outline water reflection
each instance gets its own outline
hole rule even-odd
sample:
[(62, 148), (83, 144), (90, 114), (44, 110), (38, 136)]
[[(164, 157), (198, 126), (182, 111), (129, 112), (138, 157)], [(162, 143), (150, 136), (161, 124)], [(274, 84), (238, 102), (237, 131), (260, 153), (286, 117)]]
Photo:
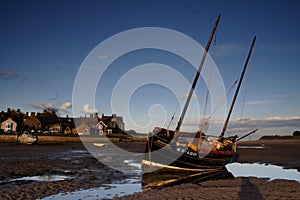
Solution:
[(107, 184), (101, 187), (97, 188), (91, 188), (93, 189), (74, 191), (76, 192), (61, 193), (44, 198), (42, 199), (45, 200), (57, 200), (82, 199), (88, 200), (101, 199), (111, 199), (114, 197), (118, 197), (130, 194), (132, 194), (136, 192), (142, 192), (142, 191), (140, 187), (140, 183), (135, 183), (137, 184)]
[(17, 181), (37, 181), (48, 182), (59, 181), (68, 180), (72, 179), (72, 177), (60, 175), (44, 175), (40, 176), (30, 176), (24, 177), (2, 181), (0, 183), (14, 182)]
[(144, 190), (163, 187), (176, 185), (184, 183), (193, 183), (198, 184), (201, 182), (209, 180), (224, 179), (229, 179), (233, 178), (233, 175), (224, 167), (225, 168), (210, 169), (206, 169), (202, 171), (198, 172), (192, 171), (182, 171), (172, 169), (168, 169), (164, 168), (150, 173), (143, 174), (142, 179), (142, 189)]
[(274, 165), (270, 165), (255, 163), (231, 163), (226, 165), (227, 170), (232, 173), (235, 177), (251, 177), (249, 176), (260, 178), (268, 178), (271, 180), (277, 179), (294, 180), (300, 182), (300, 172), (299, 172), (295, 169), (284, 169), (283, 167)]
[(246, 177), (269, 178), (270, 180), (279, 179), (290, 180), (294, 180), (300, 182), (300, 173), (295, 169), (285, 169), (281, 166), (261, 164), (257, 163), (243, 163), (245, 164), (237, 163), (231, 163), (220, 169), (206, 169), (205, 171), (199, 172), (182, 171), (167, 169), (166, 168), (156, 171), (149, 173), (143, 174), (142, 179), (142, 186), (143, 190), (147, 190), (147, 189), (163, 187), (181, 184), (184, 183), (194, 183), (199, 184), (202, 182), (209, 180), (227, 179), (231, 179), (235, 177)]

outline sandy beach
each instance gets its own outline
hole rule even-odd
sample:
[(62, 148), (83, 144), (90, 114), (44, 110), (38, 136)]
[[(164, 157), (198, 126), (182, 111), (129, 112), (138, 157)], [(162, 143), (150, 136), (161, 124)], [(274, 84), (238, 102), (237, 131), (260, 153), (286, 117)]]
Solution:
[[(93, 157), (89, 153), (81, 143), (73, 143), (57, 145), (35, 145), (31, 146), (21, 145), (15, 145), (7, 143), (0, 143), (0, 199), (36, 199), (41, 198), (59, 193), (64, 193), (74, 191), (81, 189), (96, 188), (119, 180), (123, 180), (132, 176), (110, 168), (106, 166)], [(284, 180), (270, 180), (265, 178), (247, 177), (237, 177), (232, 179), (220, 180), (211, 180), (203, 182), (193, 183), (187, 183), (163, 188), (147, 190), (140, 193), (113, 198), (117, 199), (210, 199), (299, 199), (300, 193), (300, 183), (296, 181)], [(244, 163), (260, 163), (273, 164), (300, 171), (300, 158), (299, 154), (300, 144), (299, 140), (274, 140), (270, 141), (259, 141), (241, 142), (239, 152), (240, 153), (239, 162)], [(45, 177), (45, 175), (56, 175), (57, 181), (49, 181), (19, 180), (23, 177)], [(143, 143), (130, 143), (119, 144), (125, 149), (136, 151), (143, 151)]]

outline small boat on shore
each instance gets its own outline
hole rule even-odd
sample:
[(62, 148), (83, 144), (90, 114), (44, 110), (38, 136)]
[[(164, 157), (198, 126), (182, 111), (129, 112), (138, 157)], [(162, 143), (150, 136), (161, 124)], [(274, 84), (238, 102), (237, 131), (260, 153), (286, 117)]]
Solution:
[(16, 144), (23, 144), (30, 145), (37, 144), (38, 142), (38, 137), (33, 135), (33, 134), (27, 131), (24, 131), (22, 134), (18, 135), (17, 134)]
[[(247, 66), (249, 60), (255, 43), (256, 37), (254, 37), (244, 66), (232, 101), (231, 106), (221, 133), (217, 136), (213, 135), (208, 135), (200, 130), (201, 131), (189, 132), (181, 132), (180, 129), (182, 123), (196, 85), (208, 51), (220, 18), (220, 16), (218, 16), (211, 33), (193, 82), (180, 117), (175, 130), (170, 130), (167, 128), (155, 127), (153, 131), (149, 134), (145, 150), (145, 156), (142, 163), (143, 176), (151, 175), (154, 171), (158, 170), (162, 173), (170, 174), (183, 173), (185, 177), (193, 177), (196, 173), (199, 176), (206, 174), (214, 174), (211, 172), (223, 172), (226, 164), (237, 160), (238, 156), (237, 151), (237, 141), (241, 139), (237, 139), (237, 135), (225, 137), (224, 135), (237, 97)], [(246, 134), (249, 135), (257, 131), (256, 130)]]
[(106, 143), (93, 143), (94, 146), (99, 147), (108, 147), (108, 144)]

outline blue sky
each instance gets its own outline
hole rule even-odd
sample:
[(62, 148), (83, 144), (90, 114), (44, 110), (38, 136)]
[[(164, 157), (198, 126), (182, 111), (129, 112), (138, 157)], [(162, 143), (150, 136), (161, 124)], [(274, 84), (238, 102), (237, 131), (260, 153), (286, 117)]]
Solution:
[[(221, 14), (221, 19), (217, 32), (217, 44), (215, 48), (215, 62), (219, 69), (227, 89), (239, 75), (252, 39), (255, 34), (257, 39), (253, 55), (249, 64), (249, 77), (246, 100), (243, 115), (248, 121), (247, 131), (258, 126), (260, 133), (290, 134), (295, 130), (300, 129), (300, 96), (299, 79), (300, 69), (299, 65), (300, 45), (299, 9), (300, 5), (299, 1), (162, 1), (0, 1), (0, 83), (1, 87), (0, 110), (5, 110), (9, 107), (15, 109), (19, 108), (23, 111), (41, 111), (46, 107), (52, 106), (60, 109), (59, 113), (62, 117), (67, 114), (72, 115), (72, 93), (74, 81), (78, 70), (86, 57), (97, 45), (111, 36), (130, 29), (144, 27), (160, 27), (175, 30), (185, 34), (205, 46), (213, 24), (218, 14)], [(96, 97), (96, 107), (91, 109), (96, 109), (100, 112), (110, 116), (109, 102), (110, 96), (104, 95), (109, 89), (113, 83), (134, 65), (150, 62), (161, 62), (173, 66), (179, 63), (183, 62), (165, 54), (164, 59), (158, 52), (146, 51), (132, 55), (128, 55), (127, 59), (119, 59), (107, 74), (106, 81), (99, 84)], [(148, 110), (152, 104), (160, 103), (166, 106), (168, 119), (176, 109), (176, 101), (170, 101), (172, 94), (157, 86), (145, 86), (135, 93), (131, 102), (132, 112), (141, 115)], [(245, 88), (244, 84), (233, 114), (231, 129), (238, 128), (240, 124), (235, 119), (239, 117), (242, 109)], [(190, 67), (182, 68), (177, 65), (177, 69), (189, 79), (193, 77), (194, 72)], [(165, 94), (170, 94), (166, 98), (154, 99), (149, 98), (154, 93), (161, 97)], [(127, 121), (127, 129), (133, 128)], [(199, 85), (198, 92), (204, 93)], [(231, 100), (232, 93), (227, 100)]]

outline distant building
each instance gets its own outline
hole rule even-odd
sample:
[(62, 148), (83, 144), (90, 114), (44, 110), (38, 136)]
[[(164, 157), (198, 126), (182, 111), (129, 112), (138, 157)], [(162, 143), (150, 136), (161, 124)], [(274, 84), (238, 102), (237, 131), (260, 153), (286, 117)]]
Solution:
[(6, 112), (1, 111), (0, 116), (0, 132), (13, 133), (18, 133), (24, 131), (31, 131), (49, 133), (49, 132), (56, 133), (72, 134), (93, 135), (105, 135), (115, 133), (123, 133), (125, 128), (125, 124), (122, 117), (115, 114), (113, 114), (110, 116), (105, 116), (103, 113), (100, 118), (97, 113), (82, 117), (74, 118), (68, 116), (64, 117), (58, 117), (54, 111), (50, 112), (44, 109), (44, 112), (40, 113), (31, 112), (31, 115), (27, 112), (25, 114), (20, 111), (20, 109), (14, 110), (8, 108)]
[(40, 130), (41, 126), (41, 122), (36, 118), (35, 112), (31, 112), (31, 114), (29, 117), (28, 114), (24, 120), (24, 130), (31, 131), (35, 131)]
[(51, 124), (49, 127), (49, 131), (53, 133), (61, 133), (61, 125), (58, 123), (54, 123), (56, 124)]
[(90, 135), (91, 131), (90, 133), (91, 129), (92, 128), (88, 125), (84, 123), (82, 124), (77, 127), (76, 128), (78, 135)]
[(95, 125), (96, 134), (97, 133), (100, 135), (106, 135), (107, 133), (107, 126), (103, 121), (99, 121), (98, 124)]
[(125, 124), (123, 120), (123, 117), (119, 116), (115, 115), (117, 114), (113, 114), (110, 116), (106, 116), (103, 114), (102, 113), (102, 117), (98, 119), (99, 123), (101, 121), (107, 126), (106, 129), (107, 134), (116, 133), (123, 133), (123, 132), (125, 128)]
[(68, 116), (68, 115), (65, 117), (59, 117), (59, 119), (61, 127), (61, 132), (65, 134), (77, 134), (76, 128), (75, 127), (74, 118)]
[(77, 133), (80, 135), (99, 135), (99, 133), (96, 133), (95, 126), (98, 124), (97, 115), (98, 114), (94, 115), (91, 114), (89, 117), (85, 116), (84, 117), (74, 118), (74, 122), (76, 127)]
[[(15, 133), (20, 131), (23, 130), (23, 122), (25, 115), (25, 114), (20, 111), (20, 109), (15, 110), (11, 110), (9, 107), (6, 112), (2, 111), (1, 110), (0, 117), (0, 122), (1, 124), (5, 121), (9, 119), (11, 119), (14, 123), (10, 125), (15, 126), (13, 127), (12, 128), (12, 133)], [(10, 126), (7, 122), (7, 127), (5, 129), (5, 127), (6, 125), (2, 125), (0, 129), (1, 132), (10, 132), (6, 130), (10, 129), (8, 127)], [(16, 125), (14, 124), (15, 122), (16, 124)]]
[[(43, 113), (38, 113), (37, 112), (36, 117), (40, 122), (41, 123), (40, 128), (43, 131), (52, 131), (57, 132), (57, 131), (56, 130), (60, 130), (58, 132), (59, 132), (61, 131), (61, 127), (57, 127), (60, 126), (60, 121), (55, 112), (54, 111), (50, 112), (46, 110), (45, 109)], [(53, 128), (55, 129), (54, 131)]]
[(1, 128), (4, 132), (5, 133), (16, 133), (17, 123), (15, 121), (14, 122), (10, 116), (9, 118), (1, 123)]
[(124, 127), (125, 125), (123, 121), (123, 117), (114, 114), (110, 116), (105, 116), (103, 113), (101, 119), (100, 116), (99, 118), (97, 113), (94, 115), (91, 114), (89, 117), (84, 117), (74, 118), (75, 123), (78, 134), (85, 135), (105, 135), (115, 133), (123, 133)]

